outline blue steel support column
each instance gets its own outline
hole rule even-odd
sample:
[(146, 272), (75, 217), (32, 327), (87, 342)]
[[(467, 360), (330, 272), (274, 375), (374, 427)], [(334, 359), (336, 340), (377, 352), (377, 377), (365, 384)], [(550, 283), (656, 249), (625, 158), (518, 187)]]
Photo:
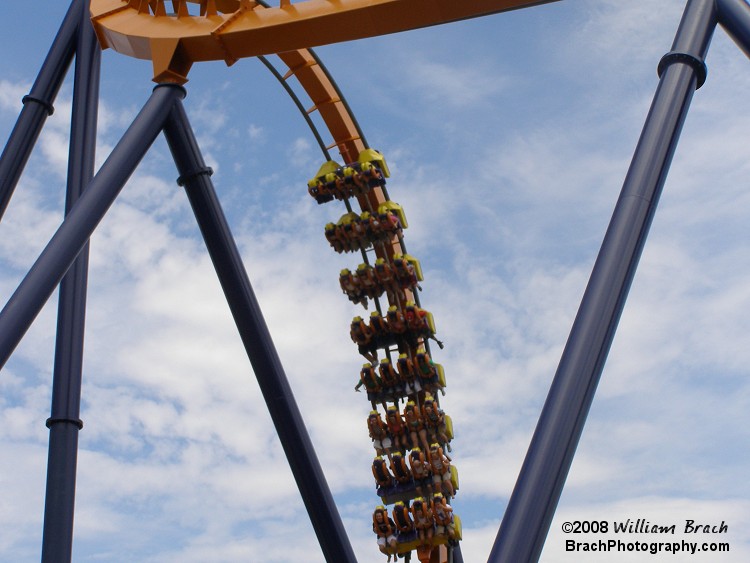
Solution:
[(522, 563), (538, 561), (594, 395), (643, 247), (693, 93), (705, 78), (704, 58), (716, 23), (715, 0), (688, 0), (672, 49), (659, 64), (661, 79), (625, 181), (559, 365), (488, 561), (492, 563)]
[(89, 5), (82, 0), (73, 0), (34, 84), (29, 94), (23, 97), (24, 106), (0, 158), (0, 218), (2, 218), (22, 172), (43, 125), (47, 117), (53, 113), (53, 102), (64, 79), (73, 57), (75, 49), (80, 10)]
[(743, 0), (717, 0), (718, 22), (749, 58), (750, 56), (750, 6)]
[[(88, 242), (83, 249), (61, 282), (59, 296), (57, 334), (53, 381), (51, 414), (46, 423), (50, 430), (45, 508), (41, 559), (43, 563), (69, 563), (72, 559), (73, 531), (78, 444), (78, 433), (81, 428), (80, 407), (88, 262)], [(67, 198), (65, 212), (67, 216), (93, 176), (95, 153), (101, 51), (89, 20), (89, 12), (86, 4), (80, 4), (80, 24), (77, 42), (68, 172)]]
[(155, 88), (151, 96), (99, 171), (80, 197), (0, 314), (0, 368), (4, 365), (57, 285), (82, 249), (136, 167), (160, 132), (173, 104), (184, 95), (184, 89), (175, 85), (162, 85)]
[(320, 544), (325, 558), (330, 563), (355, 563), (356, 559), (311, 442), (240, 256), (210, 179), (211, 170), (205, 165), (182, 104), (177, 103), (166, 123), (164, 132), (180, 175), (179, 183), (184, 186), (252, 366)]

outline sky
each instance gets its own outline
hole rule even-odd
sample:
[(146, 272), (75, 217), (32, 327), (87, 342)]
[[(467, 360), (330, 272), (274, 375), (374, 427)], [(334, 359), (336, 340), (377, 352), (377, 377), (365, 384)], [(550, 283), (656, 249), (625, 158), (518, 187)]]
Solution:
[[(350, 104), (371, 146), (383, 152), (390, 168), (389, 193), (407, 212), (405, 242), (424, 270), (421, 304), (433, 313), (443, 348), (432, 355), (445, 369), (448, 386), (440, 403), (455, 425), (452, 456), (461, 484), (452, 506), (463, 522), (462, 554), (468, 563), (487, 560), (656, 89), (658, 60), (669, 51), (684, 7), (683, 0), (567, 0), (541, 6), (428, 29), (316, 48)], [(160, 136), (92, 237), (73, 557), (78, 562), (210, 563), (324, 561), (184, 194), (165, 142)], [(630, 294), (540, 560), (546, 563), (655, 561), (739, 563), (750, 560), (750, 398), (748, 194), (750, 62), (719, 28), (707, 56), (708, 80), (695, 94)], [(371, 530), (371, 512), (379, 501), (369, 467), (374, 454), (365, 423), (370, 407), (364, 395), (353, 392), (363, 360), (348, 337), (351, 317), (367, 312), (339, 292), (338, 270), (358, 265), (355, 257), (333, 253), (323, 235), (323, 225), (346, 211), (335, 203), (317, 205), (305, 188), (325, 159), (292, 102), (263, 65), (249, 58), (227, 68), (223, 63), (199, 63), (191, 71), (184, 104), (292, 388), (359, 563), (383, 562)], [(56, 309), (53, 295), (0, 375), (0, 561), (16, 563), (40, 559)], [(62, 220), (72, 83), (64, 85), (0, 226), (0, 293), (6, 302)], [(0, 36), (11, 56), (0, 58), (0, 136), (8, 137), (67, 7), (65, 2), (41, 0), (32, 12), (17, 2), (5, 7)], [(102, 163), (153, 89), (150, 64), (106, 50), (103, 54), (97, 161)], [(600, 540), (728, 542), (729, 553), (567, 553), (565, 540)], [(575, 521), (622, 522), (629, 520), (676, 527), (675, 536), (563, 534), (562, 523)], [(682, 534), (687, 521), (729, 528), (725, 533)]]

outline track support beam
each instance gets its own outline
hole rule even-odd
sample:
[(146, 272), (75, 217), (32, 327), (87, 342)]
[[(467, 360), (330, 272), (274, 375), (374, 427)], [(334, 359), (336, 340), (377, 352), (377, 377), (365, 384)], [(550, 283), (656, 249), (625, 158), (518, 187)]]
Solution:
[(488, 563), (525, 563), (538, 561), (593, 399), (659, 199), (692, 96), (705, 72), (703, 63), (717, 20), (715, 0), (688, 0), (670, 55), (663, 63), (659, 84), (625, 181), (547, 398), (489, 558)]
[(184, 89), (175, 85), (156, 87), (151, 96), (97, 174), (72, 208), (37, 260), (0, 313), (0, 368), (2, 368), (52, 293), (85, 245), (93, 232), (161, 130), (164, 122), (175, 100), (184, 96)]
[(72, 61), (76, 45), (77, 29), (79, 24), (81, 11), (87, 3), (82, 0), (73, 0), (49, 51), (30, 93), (23, 98), (23, 108), (0, 157), (0, 219), (4, 214), (16, 186), (47, 117), (53, 113), (53, 103), (66, 75), (68, 69)]
[(326, 560), (330, 563), (356, 563), (356, 559), (295, 400), (232, 235), (210, 179), (210, 170), (204, 162), (182, 104), (178, 103), (174, 107), (165, 125), (164, 133), (180, 175), (180, 184), (184, 186), (240, 335), (306, 508)]
[[(69, 563), (72, 559), (73, 531), (78, 444), (78, 434), (83, 425), (80, 419), (80, 405), (83, 362), (83, 350), (88, 268), (88, 242), (83, 249), (61, 282), (59, 295), (57, 333), (53, 379), (51, 414), (46, 423), (50, 430), (42, 548), (42, 563)], [(92, 28), (88, 22), (88, 12), (86, 4), (78, 1), (79, 25), (77, 36), (75, 73), (68, 171), (66, 209), (66, 216), (93, 177), (96, 139), (100, 62), (101, 52)]]
[(748, 57), (750, 57), (750, 6), (743, 0), (716, 0), (719, 23), (722, 27)]

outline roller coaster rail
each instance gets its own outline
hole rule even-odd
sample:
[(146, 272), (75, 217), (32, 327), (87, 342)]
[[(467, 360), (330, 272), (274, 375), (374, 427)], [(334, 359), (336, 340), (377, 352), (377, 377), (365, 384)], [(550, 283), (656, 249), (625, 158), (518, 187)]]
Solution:
[[(280, 1), (277, 7), (250, 0), (174, 0), (168, 13), (163, 0), (73, 0), (0, 157), (0, 219), (4, 213), (71, 64), (75, 60), (65, 219), (0, 313), (0, 369), (5, 364), (54, 290), (60, 286), (52, 397), (46, 500), (43, 528), (42, 562), (71, 561), (78, 434), (84, 424), (79, 420), (89, 238), (157, 136), (163, 132), (233, 316), (326, 560), (330, 563), (356, 562), (353, 552), (212, 183), (211, 170), (204, 161), (182, 103), (188, 72), (194, 63), (211, 60), (232, 64), (239, 58), (257, 56), (277, 78), (310, 125), (326, 161), (308, 186), (312, 195), (329, 180), (345, 182), (346, 166), (358, 173), (375, 166), (383, 177), (389, 176), (384, 159), (369, 146), (341, 92), (311, 47), (395, 32), (548, 3), (529, 0), (404, 0)], [(672, 46), (658, 64), (659, 83), (618, 200), (491, 553), (488, 563), (521, 563), (538, 561), (604, 366), (693, 95), (708, 77), (704, 62), (715, 27), (718, 23), (750, 57), (750, 6), (743, 0), (688, 0)], [(155, 88), (135, 119), (95, 175), (94, 164), (101, 48), (111, 48), (129, 56), (153, 60)], [(348, 215), (355, 214), (349, 199), (364, 213), (393, 208), (384, 180), (342, 199)], [(376, 260), (391, 261), (408, 255), (400, 232), (370, 243)], [(458, 543), (452, 542), (418, 555), (425, 562), (463, 561)], [(419, 309), (418, 295), (413, 286), (386, 294), (390, 307), (401, 308), (413, 300)], [(295, 77), (313, 103), (308, 110), (287, 83)], [(318, 111), (333, 141), (328, 144), (308, 115)], [(428, 351), (432, 330), (417, 336), (409, 345)], [(335, 164), (329, 151), (336, 147), (345, 164)], [(371, 263), (365, 248), (359, 248), (366, 265)], [(384, 346), (387, 355), (397, 350), (392, 342)], [(351, 25), (364, 17), (374, 25)]]

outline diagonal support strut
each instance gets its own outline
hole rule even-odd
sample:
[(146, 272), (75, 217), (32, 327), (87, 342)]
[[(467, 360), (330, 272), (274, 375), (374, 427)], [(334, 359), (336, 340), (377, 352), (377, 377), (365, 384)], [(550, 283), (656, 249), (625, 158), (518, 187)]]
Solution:
[(204, 162), (182, 104), (176, 103), (165, 125), (164, 133), (180, 175), (179, 183), (184, 186), (242, 340), (301, 495), (326, 560), (331, 563), (356, 563), (356, 559), (290, 387), (232, 235), (210, 179), (211, 171)]
[(488, 561), (492, 563), (532, 563), (538, 561), (583, 429), (648, 233), (693, 93), (705, 78), (704, 60), (717, 20), (715, 0), (688, 0), (672, 49), (660, 62), (660, 81), (620, 195), (523, 464)]

